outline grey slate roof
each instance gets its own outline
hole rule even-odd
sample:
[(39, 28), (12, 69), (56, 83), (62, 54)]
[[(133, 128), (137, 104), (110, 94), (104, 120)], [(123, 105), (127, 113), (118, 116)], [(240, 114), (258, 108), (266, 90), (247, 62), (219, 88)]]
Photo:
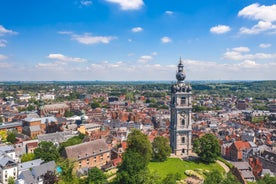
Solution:
[(0, 129), (7, 129), (19, 126), (22, 126), (22, 122), (20, 121), (18, 122), (13, 122), (11, 123), (7, 122), (3, 123), (0, 125)]
[(32, 175), (31, 171), (30, 170), (26, 170), (26, 171), (21, 172), (19, 176), (18, 175), (18, 179), (16, 183), (19, 183), (18, 180), (24, 180), (24, 183), (31, 184), (35, 184), (36, 182), (36, 181)]
[(39, 178), (40, 180), (41, 176), (47, 173), (47, 171), (50, 171), (55, 172), (55, 169), (56, 165), (54, 161), (50, 161), (50, 162), (45, 163), (38, 166), (33, 167), (32, 171), (28, 170), (30, 169), (21, 172), (18, 177), (18, 179), (16, 183), (19, 183), (20, 180), (24, 180), (25, 183), (30, 184), (35, 184), (39, 183)]
[(18, 171), (22, 171), (27, 170), (36, 166), (42, 165), (40, 164), (43, 163), (43, 160), (39, 159), (35, 159), (37, 160), (32, 160), (27, 162), (21, 163), (18, 164)]
[(45, 163), (39, 166), (33, 167), (32, 171), (32, 175), (36, 178), (41, 176), (42, 175), (43, 175), (49, 171), (55, 172), (55, 169), (56, 165), (54, 161), (50, 161), (50, 162)]
[(39, 142), (44, 141), (58, 142), (61, 143), (59, 142), (64, 142), (70, 138), (76, 136), (76, 134), (74, 134), (70, 131), (66, 131), (68, 132), (61, 132), (51, 133), (38, 135), (38, 138)]
[(92, 141), (79, 144), (67, 147), (65, 149), (66, 154), (67, 158), (76, 159), (82, 158), (89, 157), (100, 154), (106, 152), (110, 151), (110, 149), (106, 143), (103, 139), (99, 139), (99, 140)]
[(7, 153), (15, 151), (14, 146), (12, 145), (6, 145), (4, 146), (0, 146), (0, 151), (5, 152), (3, 153)]
[(16, 165), (16, 162), (14, 160), (7, 156), (1, 156), (0, 159), (0, 167), (2, 168), (6, 167), (6, 166), (11, 164), (12, 165)]

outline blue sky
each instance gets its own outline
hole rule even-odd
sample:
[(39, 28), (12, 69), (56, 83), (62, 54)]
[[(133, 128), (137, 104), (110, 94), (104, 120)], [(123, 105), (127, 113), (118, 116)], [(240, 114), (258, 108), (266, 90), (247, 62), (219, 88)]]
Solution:
[(276, 80), (276, 0), (253, 1), (249, 0), (123, 0), (30, 0), (26, 1), (18, 0), (2, 0), (0, 4), (0, 81), (21, 80), (106, 80), (110, 81), (117, 80), (121, 81), (128, 80), (175, 80), (176, 65), (182, 56), (188, 80)]

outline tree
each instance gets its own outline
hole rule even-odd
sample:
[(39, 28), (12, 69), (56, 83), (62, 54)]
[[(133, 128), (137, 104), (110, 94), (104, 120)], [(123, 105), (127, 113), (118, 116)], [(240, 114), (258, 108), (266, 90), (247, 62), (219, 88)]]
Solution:
[(14, 132), (9, 132), (7, 136), (7, 141), (13, 144), (17, 141), (16, 138), (16, 136)]
[(194, 140), (193, 143), (193, 151), (198, 154), (198, 155), (203, 162), (211, 163), (216, 161), (217, 158), (220, 154), (220, 145), (218, 139), (212, 134), (208, 134), (210, 133), (206, 134), (202, 137)]
[(178, 180), (181, 180), (181, 174), (179, 173), (174, 173), (176, 174), (170, 173), (168, 174), (167, 175), (162, 181), (162, 184), (176, 184)]
[(268, 175), (265, 175), (263, 178), (257, 181), (257, 184), (275, 184), (276, 182), (276, 177), (272, 177)]
[(3, 119), (1, 115), (0, 117), (0, 123), (4, 122), (3, 121)]
[(73, 173), (74, 166), (74, 162), (68, 159), (63, 159), (59, 160), (57, 165), (61, 168), (61, 179), (63, 182), (64, 183), (74, 183), (73, 181), (77, 180), (76, 179), (75, 175)]
[(123, 155), (123, 161), (117, 173), (117, 175), (113, 183), (116, 184), (142, 184), (147, 183), (146, 181), (148, 177), (149, 172), (147, 166), (151, 158), (152, 152), (152, 148), (151, 144), (148, 139), (147, 136), (140, 131), (136, 129), (135, 129), (129, 134), (128, 138), (127, 143), (128, 141), (128, 147)]
[(127, 142), (128, 146), (127, 150), (130, 150), (139, 154), (144, 157), (145, 160), (147, 164), (148, 164), (151, 159), (152, 155), (152, 146), (147, 136), (148, 135), (143, 134), (140, 130), (136, 129), (135, 129), (129, 134)]
[(82, 143), (82, 141), (84, 137), (83, 135), (85, 134), (80, 134), (79, 136), (75, 136), (71, 138), (70, 138), (66, 141), (60, 144), (59, 151), (60, 155), (61, 153), (61, 156), (64, 151), (65, 147), (66, 147)]
[(9, 177), (8, 180), (8, 184), (15, 184), (15, 181), (13, 177)]
[(153, 156), (153, 160), (158, 161), (165, 161), (170, 154), (171, 152), (171, 148), (170, 148), (168, 139), (164, 137), (159, 136), (155, 138), (152, 144)]
[(57, 147), (51, 142), (43, 141), (38, 144), (38, 149), (37, 147), (34, 151), (34, 154), (36, 159), (40, 158), (46, 162), (53, 161), (51, 160), (57, 161), (59, 157), (59, 153)]
[(70, 117), (74, 116), (74, 113), (72, 111), (66, 110), (64, 116), (66, 117)]
[(93, 168), (88, 171), (88, 175), (87, 180), (88, 184), (103, 184), (107, 183), (107, 178), (105, 174), (102, 172), (104, 171), (102, 171), (96, 167)]
[(239, 184), (240, 183), (236, 177), (230, 172), (229, 173), (228, 171), (227, 176), (221, 183), (222, 184)]
[(35, 159), (35, 157), (34, 153), (25, 153), (27, 154), (23, 154), (21, 157), (21, 162), (25, 162), (30, 161)]
[(214, 170), (212, 171), (206, 175), (206, 177), (204, 181), (204, 184), (220, 184), (222, 182), (223, 178), (223, 177), (219, 171), (218, 170)]
[(54, 184), (58, 182), (58, 178), (57, 177), (53, 171), (48, 171), (44, 174), (43, 178), (44, 178), (43, 184)]
[(204, 184), (238, 184), (240, 183), (237, 179), (231, 172), (227, 173), (226, 177), (225, 175), (224, 177), (218, 170), (214, 170), (212, 171), (206, 175), (206, 177), (204, 181)]

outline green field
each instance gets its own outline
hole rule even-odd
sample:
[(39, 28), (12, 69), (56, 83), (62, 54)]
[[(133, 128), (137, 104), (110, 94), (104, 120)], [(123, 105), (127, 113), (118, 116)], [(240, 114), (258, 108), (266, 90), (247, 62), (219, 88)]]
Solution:
[(224, 172), (224, 170), (220, 165), (216, 163), (208, 164), (200, 163), (193, 161), (184, 161), (180, 159), (176, 158), (168, 158), (168, 160), (164, 162), (150, 162), (148, 166), (151, 172), (155, 172), (158, 173), (163, 179), (167, 174), (171, 173), (175, 173), (179, 172), (184, 180), (187, 177), (184, 173), (185, 170), (190, 170), (199, 169), (210, 170), (208, 171), (215, 170), (215, 169), (218, 170), (222, 173)]

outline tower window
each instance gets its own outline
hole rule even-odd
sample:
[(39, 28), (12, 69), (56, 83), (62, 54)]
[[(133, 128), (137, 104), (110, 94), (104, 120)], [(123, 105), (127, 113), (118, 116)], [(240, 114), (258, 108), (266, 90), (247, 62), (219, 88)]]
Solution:
[(185, 125), (185, 119), (183, 119), (182, 118), (181, 125)]
[(181, 142), (184, 143), (185, 143), (185, 137), (182, 137)]
[(185, 153), (185, 149), (182, 149), (182, 153)]
[(181, 97), (181, 105), (184, 105), (186, 102), (186, 97)]

